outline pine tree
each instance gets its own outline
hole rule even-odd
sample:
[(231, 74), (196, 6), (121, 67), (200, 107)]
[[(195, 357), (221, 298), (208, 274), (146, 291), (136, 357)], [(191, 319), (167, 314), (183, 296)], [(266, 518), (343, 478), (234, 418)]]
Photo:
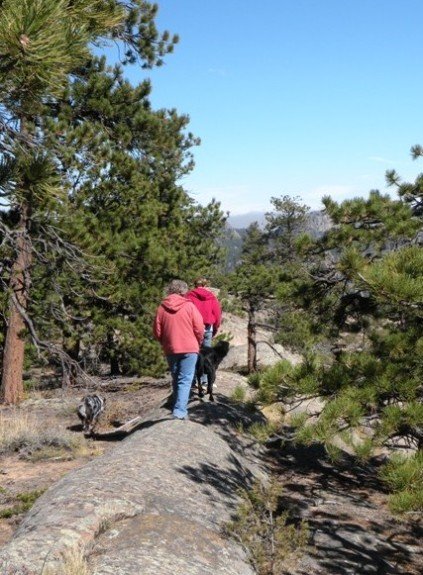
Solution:
[[(86, 298), (66, 296), (70, 317), (81, 318), (71, 323), (63, 321), (66, 338), (76, 350), (81, 349), (80, 337), (82, 332), (100, 359), (109, 361), (112, 373), (156, 372), (160, 364), (161, 352), (151, 337), (151, 324), (154, 310), (161, 298), (164, 283), (175, 277), (191, 278), (213, 266), (221, 254), (214, 241), (225, 221), (219, 206), (215, 201), (204, 207), (195, 204), (177, 182), (193, 165), (190, 148), (198, 142), (187, 130), (188, 118), (166, 110), (152, 111), (149, 100), (150, 86), (147, 81), (135, 87), (125, 80), (121, 66), (107, 67), (103, 58), (92, 61), (89, 72), (73, 84), (68, 99), (56, 112), (50, 123), (51, 145), (61, 159), (62, 168), (68, 179), (72, 221), (62, 225), (71, 240), (80, 242), (110, 269), (93, 298), (90, 283), (85, 286)], [(82, 324), (91, 326), (89, 330), (81, 330)], [(81, 285), (77, 291), (82, 294), (85, 290)], [(54, 135), (61, 133), (59, 143)]]
[(51, 111), (66, 98), (66, 93), (73, 79), (86, 72), (92, 60), (91, 46), (108, 38), (124, 44), (127, 61), (143, 58), (145, 67), (160, 64), (165, 53), (172, 50), (176, 37), (170, 39), (168, 33), (159, 34), (154, 23), (157, 5), (136, 0), (123, 4), (117, 1), (61, 0), (3, 0), (0, 10), (0, 84), (2, 140), (1, 191), (11, 212), (1, 219), (2, 246), (10, 260), (4, 272), (3, 281), (8, 283), (9, 297), (7, 327), (3, 357), (2, 398), (9, 403), (16, 403), (22, 396), (22, 375), (25, 330), (32, 326), (28, 313), (29, 291), (34, 255), (31, 233), (33, 222), (45, 206), (61, 196), (62, 188), (58, 177), (57, 160), (45, 142), (46, 121), (51, 115)]
[(279, 198), (275, 197), (271, 197), (271, 203), (273, 207), (273, 211), (266, 214), (266, 228), (267, 240), (269, 244), (270, 254), (273, 261), (285, 266), (298, 259), (297, 256), (297, 247), (298, 239), (304, 231), (304, 227), (306, 223), (309, 207), (302, 203), (300, 197), (292, 197), (287, 194)]
[(309, 207), (302, 203), (300, 198), (285, 195), (279, 198), (275, 197), (271, 199), (273, 211), (266, 214), (265, 236), (268, 249), (268, 259), (271, 264), (279, 269), (279, 280), (275, 293), (275, 301), (272, 307), (273, 326), (276, 332), (275, 339), (278, 343), (287, 344), (291, 347), (298, 346), (303, 352), (308, 340), (312, 338), (310, 333), (313, 327), (302, 312), (303, 299), (309, 283), (307, 269), (309, 265), (306, 260), (306, 255), (312, 241), (307, 232), (307, 223), (309, 215)]
[(266, 214), (266, 224), (263, 231), (256, 222), (248, 228), (243, 244), (240, 263), (230, 277), (229, 288), (245, 305), (248, 316), (247, 338), (248, 344), (248, 372), (257, 371), (257, 345), (256, 341), (257, 313), (266, 307), (267, 313), (271, 310), (272, 328), (276, 331), (280, 330), (284, 318), (290, 310), (294, 295), (300, 281), (299, 251), (306, 240), (304, 229), (309, 208), (301, 203), (298, 199), (286, 195), (279, 198), (273, 197), (271, 201), (274, 210)]
[(241, 261), (229, 278), (228, 287), (229, 291), (238, 297), (244, 306), (248, 316), (247, 335), (247, 364), (248, 374), (257, 371), (257, 340), (256, 336), (257, 326), (257, 314), (266, 304), (268, 299), (274, 295), (278, 281), (278, 274), (275, 266), (270, 265), (268, 259), (268, 248), (266, 236), (255, 222), (248, 227), (244, 241), (241, 256)]
[[(335, 438), (341, 435), (347, 443), (352, 441), (351, 431), (364, 424), (373, 426), (373, 445), (389, 444), (394, 438), (401, 437), (418, 447), (422, 446), (423, 412), (421, 408), (423, 365), (421, 358), (423, 298), (423, 263), (421, 247), (416, 244), (422, 223), (418, 210), (409, 209), (414, 204), (411, 193), (406, 201), (394, 200), (373, 190), (367, 199), (356, 198), (338, 204), (329, 198), (324, 198), (324, 204), (335, 225), (318, 245), (323, 256), (320, 263), (310, 274), (313, 280), (315, 307), (311, 296), (309, 311), (326, 310), (320, 321), (331, 325), (335, 344), (333, 360), (323, 362), (310, 358), (290, 375), (290, 385), (284, 384), (283, 395), (298, 394), (325, 397), (326, 404), (317, 421), (302, 428), (298, 435), (307, 441), (323, 441), (330, 449)], [(339, 345), (341, 335), (357, 333), (349, 350)], [(354, 445), (361, 454), (370, 449), (370, 442)]]

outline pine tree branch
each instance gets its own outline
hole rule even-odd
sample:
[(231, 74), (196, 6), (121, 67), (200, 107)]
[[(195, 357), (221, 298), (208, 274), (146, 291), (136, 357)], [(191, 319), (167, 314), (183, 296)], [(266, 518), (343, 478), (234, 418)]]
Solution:
[(369, 288), (373, 290), (377, 290), (377, 293), (388, 301), (388, 303), (394, 303), (401, 306), (407, 307), (413, 309), (423, 309), (423, 302), (410, 302), (406, 300), (401, 300), (401, 299), (393, 301), (393, 294), (385, 290), (379, 286), (376, 287), (359, 272), (357, 274), (360, 278)]
[[(264, 340), (263, 340), (256, 341), (256, 344), (265, 344), (269, 346), (281, 359), (285, 359), (285, 357), (269, 342)], [(260, 324), (256, 324), (256, 326), (260, 327), (262, 325)]]

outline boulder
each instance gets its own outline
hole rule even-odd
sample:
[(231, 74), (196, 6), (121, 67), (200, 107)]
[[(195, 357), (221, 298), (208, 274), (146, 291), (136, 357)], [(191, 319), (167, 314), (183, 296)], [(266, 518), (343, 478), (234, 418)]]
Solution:
[[(259, 341), (257, 344), (257, 359), (258, 367), (264, 367), (273, 365), (282, 360), (287, 360), (295, 366), (303, 360), (301, 356), (290, 351), (278, 344), (273, 344), (266, 341)], [(241, 369), (247, 367), (248, 350), (248, 346), (246, 345), (231, 345), (228, 354), (220, 364), (220, 369)]]
[(239, 545), (226, 537), (221, 529), (233, 516), (239, 500), (239, 489), (250, 485), (255, 478), (267, 479), (258, 453), (248, 452), (235, 432), (231, 418), (238, 418), (237, 408), (220, 404), (200, 403), (191, 408), (189, 421), (172, 420), (166, 408), (160, 408), (143, 420), (135, 432), (109, 452), (65, 476), (38, 499), (16, 532), (11, 542), (0, 551), (0, 567), (28, 568), (32, 574), (42, 570), (63, 573), (63, 559), (69, 550), (79, 549), (86, 558), (94, 575), (151, 575), (159, 573), (163, 575), (252, 575), (253, 571)]

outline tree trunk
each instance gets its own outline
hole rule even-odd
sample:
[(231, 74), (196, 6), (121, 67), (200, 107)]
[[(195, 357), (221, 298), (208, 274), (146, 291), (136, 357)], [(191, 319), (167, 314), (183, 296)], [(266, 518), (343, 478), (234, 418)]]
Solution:
[(114, 331), (110, 332), (110, 330), (107, 335), (108, 350), (110, 367), (110, 376), (116, 376), (121, 375), (121, 372), (119, 360), (117, 348), (115, 341), (116, 332)]
[[(63, 344), (62, 344), (64, 352), (75, 362), (79, 362), (80, 350), (80, 341), (79, 337), (73, 338), (71, 336), (65, 335), (63, 339)], [(74, 364), (63, 362), (62, 369), (62, 388), (67, 388), (76, 384), (77, 380), (77, 366)]]
[(3, 358), (3, 365), (2, 382), (0, 392), (0, 399), (9, 404), (17, 404), (23, 397), (23, 369), (25, 340), (24, 336), (25, 324), (19, 307), (26, 313), (30, 282), (30, 274), (29, 270), (32, 259), (31, 243), (28, 233), (29, 214), (28, 205), (22, 205), (17, 237), (17, 255), (11, 270), (11, 274), (9, 286), (10, 290), (9, 311)]
[(110, 359), (110, 375), (112, 376), (116, 376), (121, 375), (121, 371), (119, 362), (117, 357), (113, 356)]
[(257, 354), (256, 331), (256, 320), (255, 313), (256, 311), (254, 306), (250, 304), (248, 312), (248, 325), (247, 329), (248, 339), (248, 358), (247, 365), (248, 373), (251, 373), (257, 371)]

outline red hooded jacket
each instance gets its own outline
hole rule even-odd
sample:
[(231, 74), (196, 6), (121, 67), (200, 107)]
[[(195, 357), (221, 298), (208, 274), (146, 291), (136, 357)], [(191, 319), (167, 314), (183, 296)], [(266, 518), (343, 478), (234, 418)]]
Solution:
[(154, 336), (161, 344), (165, 355), (180, 353), (198, 353), (200, 345), (204, 336), (204, 327), (201, 315), (194, 305), (182, 295), (176, 294), (169, 294), (162, 302), (158, 308), (153, 326), (153, 332)]
[(201, 314), (203, 319), (204, 325), (213, 325), (213, 334), (216, 334), (221, 323), (221, 307), (215, 295), (209, 290), (203, 287), (197, 287), (186, 294), (186, 297), (194, 304)]

